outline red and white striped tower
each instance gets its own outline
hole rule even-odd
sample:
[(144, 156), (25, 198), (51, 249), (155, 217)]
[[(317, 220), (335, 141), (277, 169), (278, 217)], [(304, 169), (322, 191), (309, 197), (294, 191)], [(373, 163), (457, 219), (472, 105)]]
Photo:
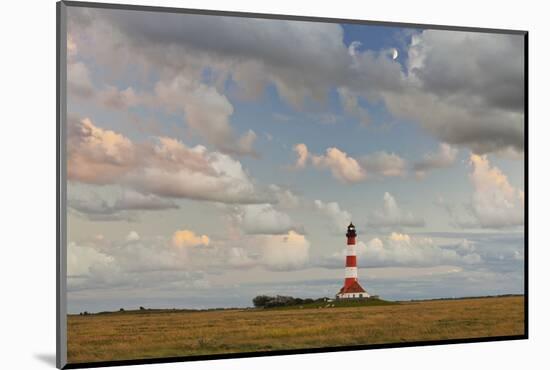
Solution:
[(355, 244), (356, 246), (356, 231), (354, 226), (351, 222), (346, 233), (347, 241), (347, 250), (345, 270), (345, 278), (344, 287), (348, 287), (358, 280), (357, 269), (357, 262)]
[(362, 288), (358, 281), (357, 266), (357, 258), (355, 246), (357, 234), (353, 223), (350, 223), (347, 229), (346, 238), (347, 236), (347, 250), (345, 270), (345, 276), (344, 285), (336, 296), (338, 299), (349, 299), (368, 298), (369, 294)]

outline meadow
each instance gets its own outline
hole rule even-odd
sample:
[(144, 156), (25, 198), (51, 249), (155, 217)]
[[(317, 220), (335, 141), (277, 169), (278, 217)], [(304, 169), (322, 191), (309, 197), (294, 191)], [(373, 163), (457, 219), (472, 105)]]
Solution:
[(328, 307), (324, 305), (279, 309), (242, 309), (198, 311), (144, 310), (86, 315), (68, 315), (68, 363), (74, 363), (229, 353), (264, 351), (375, 344), (520, 335), (524, 335), (524, 296), (500, 297), (404, 302), (396, 304), (353, 305), (341, 307)]

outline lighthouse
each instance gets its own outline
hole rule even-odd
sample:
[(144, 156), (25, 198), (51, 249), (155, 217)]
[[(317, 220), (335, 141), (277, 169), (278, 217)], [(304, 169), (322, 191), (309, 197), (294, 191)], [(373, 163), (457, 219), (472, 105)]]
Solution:
[(361, 286), (358, 281), (357, 268), (357, 259), (355, 246), (357, 234), (353, 223), (350, 223), (347, 229), (346, 238), (347, 236), (347, 251), (345, 269), (345, 276), (344, 285), (336, 296), (337, 299), (358, 299), (369, 298), (370, 296)]

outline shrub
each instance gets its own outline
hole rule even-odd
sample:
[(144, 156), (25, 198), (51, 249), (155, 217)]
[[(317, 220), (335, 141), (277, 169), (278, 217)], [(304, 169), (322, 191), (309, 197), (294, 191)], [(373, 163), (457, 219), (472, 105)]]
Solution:
[(306, 302), (306, 300), (300, 298), (296, 298), (289, 296), (283, 296), (279, 295), (272, 297), (274, 296), (259, 295), (261, 296), (256, 296), (253, 300), (254, 307), (270, 308), (274, 307), (278, 307), (298, 305), (302, 304)]
[(272, 297), (271, 297), (264, 295), (258, 295), (260, 296), (256, 296), (253, 300), (253, 303), (255, 307), (265, 307), (267, 303)]

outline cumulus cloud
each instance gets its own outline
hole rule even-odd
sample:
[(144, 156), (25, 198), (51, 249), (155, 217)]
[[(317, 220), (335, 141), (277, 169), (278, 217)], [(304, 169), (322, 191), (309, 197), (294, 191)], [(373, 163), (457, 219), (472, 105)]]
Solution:
[(368, 175), (391, 177), (398, 176), (405, 176), (407, 172), (407, 161), (395, 153), (389, 153), (382, 151), (359, 157), (359, 162)]
[(229, 118), (233, 114), (234, 108), (227, 98), (218, 92), (216, 88), (191, 80), (184, 76), (180, 75), (169, 81), (159, 81), (154, 89), (155, 93), (154, 104), (165, 108), (169, 111), (183, 113), (187, 124), (195, 131), (221, 151), (225, 153), (238, 154), (254, 154), (253, 145), (257, 135), (251, 130), (239, 138), (235, 137)]
[[(333, 63), (343, 64), (349, 59), (346, 48), (342, 41), (343, 35), (341, 27), (333, 24), (257, 19), (247, 19), (228, 17), (211, 17), (199, 15), (186, 15), (183, 23), (181, 15), (161, 14), (106, 14), (106, 22), (120, 32), (121, 36), (130, 39), (131, 45), (140, 47), (140, 54), (152, 59), (152, 54), (161, 47), (172, 46), (171, 56), (180, 56), (185, 64), (190, 64), (194, 61), (187, 54), (194, 54), (206, 59), (221, 71), (230, 68), (237, 83), (246, 89), (248, 93), (256, 93), (269, 82), (275, 85), (281, 97), (294, 106), (299, 106), (308, 98), (319, 99), (326, 93), (324, 82), (317, 79), (318, 75), (324, 73), (338, 78), (341, 71), (333, 71)], [(166, 56), (156, 63), (169, 67), (175, 63)], [(302, 69), (304, 64), (309, 65), (313, 70)], [(292, 40), (287, 43), (280, 43), (281, 39)]]
[[(523, 153), (524, 145), (524, 66), (523, 37), (519, 35), (501, 35), (466, 32), (444, 32), (436, 30), (426, 30), (413, 36), (408, 52), (407, 76), (402, 91), (383, 92), (384, 100), (390, 112), (397, 117), (415, 121), (439, 139), (450, 144), (466, 146), (478, 154), (508, 150)], [(504, 60), (502, 64), (495, 64), (494, 60)]]
[(471, 210), (472, 208), (470, 203), (458, 204), (445, 200), (441, 195), (436, 198), (435, 205), (441, 207), (448, 215), (450, 220), (449, 224), (454, 227), (463, 229), (472, 228), (477, 228), (480, 226), (478, 221), (475, 218)]
[[(230, 118), (235, 110), (225, 95), (218, 93), (216, 88), (188, 78), (185, 76), (179, 75), (169, 81), (158, 81), (152, 92), (136, 92), (131, 86), (121, 91), (113, 86), (108, 86), (96, 92), (91, 86), (87, 89), (87, 94), (79, 93), (74, 96), (90, 99), (94, 99), (108, 108), (125, 110), (131, 107), (142, 106), (152, 108), (159, 108), (169, 113), (179, 113), (185, 117), (186, 124), (191, 128), (192, 132), (196, 133), (222, 152), (237, 155), (256, 155), (253, 146), (257, 136), (254, 131), (250, 130), (241, 136), (237, 137), (230, 123)], [(84, 86), (78, 88), (84, 91)]]
[(372, 267), (404, 266), (413, 267), (447, 265), (471, 265), (478, 264), (482, 261), (481, 256), (474, 251), (463, 251), (454, 246), (445, 246), (437, 245), (432, 238), (411, 236), (407, 234), (393, 232), (388, 235), (381, 237), (371, 239), (367, 243), (359, 242), (358, 244), (357, 251), (361, 266)]
[(162, 238), (138, 238), (132, 233), (122, 240), (96, 240), (92, 243), (80, 242), (70, 242), (67, 248), (68, 260), (68, 291), (74, 291), (90, 289), (111, 289), (115, 287), (158, 287), (169, 282), (190, 282), (195, 279), (193, 269), (188, 266), (189, 257), (188, 248), (181, 248), (175, 247)]
[(70, 282), (71, 279), (84, 277), (92, 273), (94, 269), (109, 267), (113, 262), (113, 258), (101, 252), (90, 246), (82, 246), (73, 242), (68, 245), (67, 252), (67, 273)]
[(278, 208), (286, 209), (290, 209), (297, 208), (301, 203), (301, 197), (289, 189), (276, 185), (272, 184), (268, 187), (276, 199), (276, 203)]
[[(215, 201), (225, 203), (261, 203), (273, 200), (273, 196), (268, 195), (268, 190), (259, 190), (242, 166), (240, 162), (225, 154), (215, 151), (210, 152), (203, 146), (188, 147), (176, 139), (164, 137), (159, 137), (154, 141), (135, 143), (128, 138), (116, 132), (100, 128), (87, 119), (74, 118), (69, 121), (68, 154), (68, 178), (72, 181), (93, 184), (122, 184), (144, 194), (152, 194), (163, 197), (184, 198)], [(142, 204), (148, 200), (141, 199)]]
[(266, 236), (260, 239), (261, 247), (263, 251), (261, 262), (270, 269), (277, 270), (289, 270), (304, 267), (308, 260), (310, 244), (304, 235), (299, 234), (293, 231), (289, 231), (288, 234), (280, 236)]
[(151, 287), (155, 288), (164, 287), (168, 284), (175, 284), (181, 287), (192, 286), (198, 279), (207, 284), (205, 271), (218, 271), (256, 267), (277, 271), (286, 271), (304, 268), (308, 264), (310, 243), (305, 236), (293, 231), (280, 235), (245, 235), (234, 240), (212, 240), (206, 235), (200, 235), (189, 229), (175, 231), (170, 239), (159, 236), (145, 239), (132, 230), (123, 240), (94, 239), (87, 242), (70, 242), (68, 246), (68, 281), (69, 291), (92, 289), (109, 289), (115, 287)]
[(132, 230), (126, 237), (126, 241), (131, 242), (137, 241), (140, 240), (140, 236), (136, 231)]
[(370, 122), (370, 117), (367, 110), (359, 104), (357, 96), (348, 89), (344, 87), (337, 88), (337, 90), (341, 103), (345, 112), (352, 116), (356, 117), (362, 125), (367, 126)]
[[(67, 89), (69, 96), (73, 96), (83, 98), (89, 98), (93, 96), (95, 91), (90, 74), (88, 67), (82, 62), (72, 62), (69, 58), (69, 62), (67, 64)], [(76, 53), (76, 48), (71, 49)], [(68, 49), (68, 53), (72, 52)]]
[(383, 199), (383, 208), (375, 211), (368, 216), (367, 225), (373, 227), (379, 227), (383, 228), (390, 227), (422, 227), (426, 224), (423, 218), (417, 216), (408, 211), (402, 209), (398, 204), (396, 200), (389, 192), (385, 192)]
[(197, 235), (192, 231), (186, 229), (184, 230), (177, 230), (172, 236), (171, 240), (173, 245), (180, 248), (190, 247), (194, 247), (202, 245), (208, 246), (210, 242), (210, 238), (206, 235)]
[(307, 164), (307, 163), (309, 156), (309, 152), (307, 147), (304, 143), (300, 143), (295, 145), (293, 149), (297, 154), (298, 157), (295, 164), (295, 167), (299, 169), (304, 168)]
[(492, 227), (496, 228), (523, 225), (524, 221), (524, 194), (523, 190), (513, 187), (509, 182), (507, 177), (500, 169), (495, 166), (491, 166), (487, 156), (480, 156), (473, 153), (470, 157), (470, 163), (472, 171), (469, 176), (474, 189), (472, 197), (472, 211), (482, 227)]
[(316, 209), (320, 211), (330, 219), (331, 225), (335, 231), (339, 231), (346, 230), (347, 226), (351, 223), (352, 216), (348, 211), (341, 209), (339, 204), (336, 202), (328, 202), (326, 203), (319, 200), (315, 200), (314, 203)]
[(411, 239), (409, 235), (395, 232), (393, 232), (389, 235), (388, 239), (391, 241), (396, 242), (403, 242), (410, 243)]
[[(362, 267), (427, 267), (447, 265), (456, 266), (472, 266), (481, 264), (484, 260), (470, 241), (463, 241), (457, 244), (447, 245), (439, 245), (430, 237), (413, 236), (405, 233), (391, 232), (391, 233), (372, 238), (366, 242), (359, 240), (356, 247), (358, 265)], [(326, 267), (333, 268), (340, 268), (347, 252), (344, 249), (325, 258), (322, 264)]]
[(423, 159), (419, 161), (414, 163), (414, 169), (417, 176), (423, 176), (430, 170), (446, 168), (451, 167), (455, 163), (458, 152), (459, 151), (448, 144), (442, 143), (439, 146), (439, 151), (435, 153), (428, 153), (424, 155)]
[(355, 183), (364, 179), (366, 175), (364, 171), (355, 159), (347, 155), (347, 153), (335, 147), (327, 148), (325, 155), (313, 156), (311, 158), (313, 165), (319, 168), (326, 168), (330, 169), (333, 176), (338, 180), (344, 183)]
[(310, 152), (305, 143), (300, 143), (294, 146), (294, 150), (298, 156), (293, 168), (300, 169), (304, 169), (309, 162), (315, 167), (321, 169), (326, 168), (330, 169), (333, 176), (340, 181), (346, 183), (355, 183), (365, 180), (369, 177), (386, 177), (405, 176), (407, 173), (407, 162), (397, 154), (381, 151), (366, 155), (356, 159), (350, 156), (345, 152), (337, 148), (333, 147), (327, 149), (325, 155), (317, 155)]
[(128, 174), (125, 178), (125, 182), (139, 190), (156, 194), (160, 196), (215, 201), (225, 203), (260, 203), (270, 199), (267, 195), (258, 190), (250, 177), (239, 162), (228, 156), (219, 152), (210, 152), (203, 146), (188, 147), (178, 140), (167, 138), (160, 138), (153, 147), (149, 157), (144, 158), (145, 162), (135, 171)]
[(297, 229), (289, 216), (285, 213), (278, 210), (271, 204), (255, 204), (251, 205), (236, 206), (232, 208), (232, 215), (238, 226), (247, 234), (285, 234), (292, 230)]
[[(437, 138), (451, 145), (466, 146), (478, 154), (507, 151), (523, 152), (524, 130), (523, 124), (524, 70), (523, 36), (519, 35), (503, 35), (455, 31), (425, 30), (415, 33), (407, 49), (406, 66), (391, 58), (387, 51), (360, 50), (358, 42), (345, 45), (342, 26), (336, 24), (208, 16), (77, 9), (70, 12), (68, 29), (75, 44), (86, 39), (85, 47), (77, 47), (83, 58), (93, 56), (96, 61), (114, 71), (133, 64), (145, 73), (159, 70), (158, 93), (169, 91), (167, 101), (177, 96), (182, 86), (186, 93), (203, 96), (217, 116), (203, 126), (194, 125), (197, 132), (213, 141), (224, 130), (230, 108), (223, 101), (223, 83), (230, 78), (250, 96), (259, 96), (268, 84), (275, 86), (280, 97), (294, 107), (302, 108), (306, 100), (323, 101), (331, 89), (339, 88), (343, 109), (357, 118), (365, 114), (357, 103), (358, 97), (373, 102), (382, 101), (392, 116), (418, 124)], [(211, 85), (202, 86), (205, 67), (209, 72)], [(203, 122), (202, 115), (209, 113), (201, 111), (194, 122)], [(182, 100), (177, 108), (186, 111)], [(194, 117), (193, 107), (189, 107), (189, 115)], [(186, 82), (195, 84), (191, 89)], [(282, 39), (291, 41), (281, 44)]]
[[(120, 89), (109, 83), (99, 83), (97, 87), (93, 85), (88, 66), (82, 60), (77, 58), (77, 50), (86, 53), (91, 44), (99, 48), (98, 53), (91, 53), (95, 61), (107, 63), (107, 67), (113, 68), (109, 54), (125, 54), (129, 48), (121, 48), (112, 43), (100, 41), (94, 38), (108, 29), (113, 30), (111, 39), (124, 36), (103, 22), (87, 22), (88, 26), (94, 23), (97, 29), (90, 29), (90, 34), (83, 36), (81, 28), (70, 21), (73, 30), (71, 36), (71, 57), (68, 64), (68, 85), (69, 97), (83, 99), (113, 109), (127, 110), (128, 108), (138, 106), (161, 109), (168, 113), (181, 113), (190, 129), (222, 152), (239, 155), (257, 155), (253, 147), (257, 135), (251, 130), (238, 137), (231, 126), (230, 119), (234, 109), (226, 96), (219, 92), (217, 88), (203, 83), (199, 75), (186, 68), (185, 72), (180, 69), (172, 70), (169, 74), (166, 69), (150, 91), (140, 91), (131, 86)], [(143, 67), (148, 69), (159, 61), (153, 55), (145, 56), (139, 50), (135, 50), (135, 59), (131, 64), (135, 65), (141, 61)], [(86, 37), (82, 48), (77, 48), (77, 37)], [(89, 15), (94, 12), (83, 12)]]
[(317, 155), (310, 153), (307, 147), (304, 143), (300, 143), (294, 146), (294, 151), (299, 155), (295, 164), (295, 168), (299, 169), (304, 168), (309, 161), (316, 167), (321, 169), (325, 168), (329, 169), (335, 178), (344, 183), (353, 183), (358, 182), (364, 179), (366, 175), (365, 173), (357, 161), (338, 148), (332, 147), (327, 149), (325, 155)]
[(103, 129), (93, 124), (89, 118), (80, 118), (70, 115), (68, 125), (67, 154), (68, 154), (67, 173), (69, 179), (94, 184), (104, 184), (122, 176), (133, 168), (137, 162), (136, 147), (128, 138), (111, 130)]
[(455, 227), (464, 229), (487, 228), (513, 228), (524, 224), (524, 191), (511, 185), (506, 175), (497, 167), (492, 165), (486, 155), (481, 156), (471, 153), (469, 162), (470, 172), (469, 177), (473, 190), (470, 200), (462, 204), (458, 204), (447, 201), (441, 196), (437, 197), (435, 204), (443, 208), (450, 218), (450, 224)]
[(299, 270), (308, 266), (309, 258), (310, 243), (306, 236), (296, 231), (292, 230), (279, 235), (269, 234), (242, 234), (226, 240), (213, 240), (209, 246), (191, 249), (189, 256), (189, 265), (202, 270), (215, 267), (221, 270), (225, 269), (260, 268), (275, 271), (282, 271)]

